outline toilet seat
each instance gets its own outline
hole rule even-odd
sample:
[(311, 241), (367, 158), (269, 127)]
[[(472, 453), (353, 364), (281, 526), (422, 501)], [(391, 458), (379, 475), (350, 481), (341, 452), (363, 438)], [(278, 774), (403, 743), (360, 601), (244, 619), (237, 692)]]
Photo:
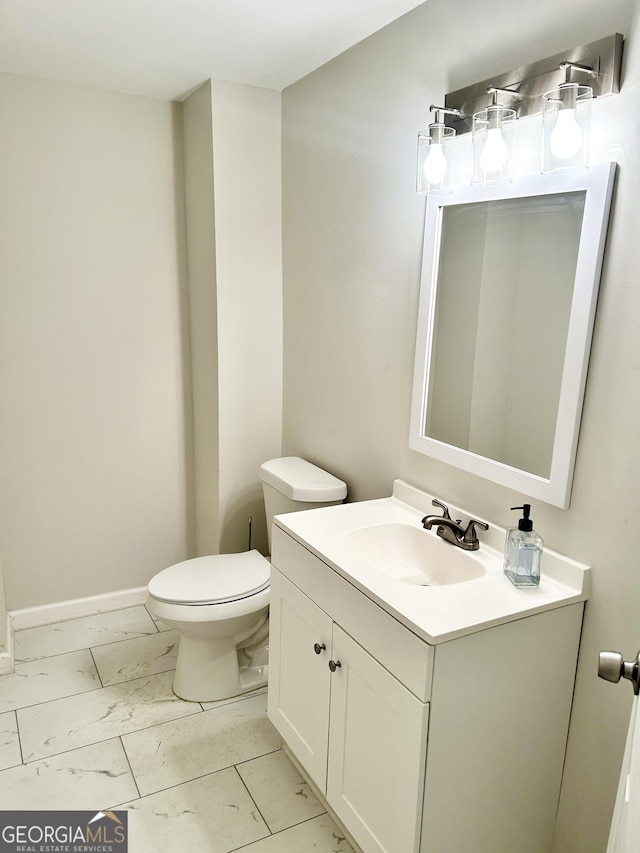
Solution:
[(256, 550), (233, 554), (213, 555), (187, 560), (164, 569), (151, 579), (148, 585), (149, 594), (155, 599), (169, 604), (190, 605), (194, 606), (224, 604), (245, 599), (268, 589), (270, 581), (270, 563)]

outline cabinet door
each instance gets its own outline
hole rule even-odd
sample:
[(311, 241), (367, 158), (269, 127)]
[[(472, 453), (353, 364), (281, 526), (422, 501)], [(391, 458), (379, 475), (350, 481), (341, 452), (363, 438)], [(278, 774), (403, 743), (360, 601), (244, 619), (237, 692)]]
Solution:
[(332, 620), (305, 595), (272, 567), (271, 573), (270, 630), (268, 716), (311, 778), (323, 793), (326, 789), (327, 745), (328, 737), (330, 674), (328, 663), (330, 659)]
[(339, 627), (334, 625), (332, 658), (340, 664), (331, 678), (331, 711), (327, 787), (327, 800), (365, 853), (413, 853), (418, 850), (420, 833), (429, 705), (421, 702)]

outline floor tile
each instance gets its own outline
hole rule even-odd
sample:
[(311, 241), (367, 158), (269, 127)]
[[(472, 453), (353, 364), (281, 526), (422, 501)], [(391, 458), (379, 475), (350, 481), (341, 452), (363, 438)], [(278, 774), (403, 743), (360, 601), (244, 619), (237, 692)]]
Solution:
[(47, 810), (64, 810), (104, 809), (114, 802), (120, 802), (137, 796), (137, 791), (119, 738), (75, 750), (28, 764), (19, 766), (0, 772), (0, 800), (3, 809), (20, 810), (42, 809)]
[[(119, 807), (129, 809), (129, 848), (136, 853), (156, 853), (160, 850), (169, 851), (188, 851), (192, 853), (227, 853), (269, 835), (268, 830), (234, 768), (230, 768), (140, 799)], [(305, 848), (299, 848), (295, 853), (300, 853)]]
[(16, 664), (14, 673), (0, 677), (0, 712), (11, 710), (96, 689), (102, 686), (98, 677), (92, 656), (88, 649), (57, 656)]
[(209, 702), (200, 702), (201, 705), (204, 710), (208, 710), (226, 705), (231, 704), (242, 699), (264, 694), (267, 694), (267, 687), (264, 686), (252, 691), (250, 691), (240, 696), (235, 696), (220, 700)]
[(16, 661), (23, 661), (56, 655), (144, 635), (156, 633), (157, 630), (153, 621), (143, 605), (132, 607), (64, 621), (50, 625), (16, 631), (14, 637), (14, 652)]
[(169, 631), (92, 648), (93, 654), (103, 686), (107, 686), (145, 676), (175, 669), (179, 642), (179, 631)]
[(173, 629), (160, 620), (156, 618), (153, 614), (148, 611), (151, 618), (154, 622), (158, 631), (162, 632), (163, 631), (168, 631)]
[(151, 676), (75, 696), (25, 708), (17, 712), (24, 760), (30, 761), (107, 739), (184, 716), (203, 713), (197, 703), (191, 703), (178, 699), (172, 691), (173, 672)]
[(8, 712), (0, 714), (0, 771), (18, 764), (22, 761), (16, 716), (14, 712)]
[(16, 632), (17, 672), (0, 678), (0, 802), (3, 809), (128, 809), (131, 847), (137, 853), (155, 853), (159, 849), (209, 853), (307, 853), (353, 853), (352, 849), (281, 749), (281, 738), (266, 716), (266, 687), (240, 697), (202, 704), (181, 701), (172, 691), (179, 633), (151, 617), (143, 605)]
[(237, 769), (252, 797), (256, 803), (271, 832), (275, 833), (324, 813), (325, 809), (315, 796), (308, 785), (283, 752), (281, 750), (238, 765)]
[(344, 836), (328, 815), (325, 814), (300, 824), (242, 848), (242, 853), (308, 853), (354, 853), (353, 849)]
[(279, 749), (282, 740), (266, 716), (266, 693), (252, 698), (244, 699), (183, 719), (148, 728), (123, 737), (123, 743), (141, 794), (148, 794), (213, 772), (251, 758)]

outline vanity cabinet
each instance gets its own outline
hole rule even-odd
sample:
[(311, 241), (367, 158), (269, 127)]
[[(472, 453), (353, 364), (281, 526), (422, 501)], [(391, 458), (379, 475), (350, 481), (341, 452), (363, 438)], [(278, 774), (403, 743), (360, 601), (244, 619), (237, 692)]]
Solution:
[(571, 604), (436, 644), (428, 643), (278, 525), (273, 526), (270, 628), (269, 716), (295, 758), (364, 853), (547, 853), (551, 848), (567, 736), (583, 604)]
[(418, 850), (428, 711), (428, 704), (421, 702), (308, 597), (274, 568), (271, 581), (271, 615), (269, 715), (291, 750), (358, 843), (367, 851)]

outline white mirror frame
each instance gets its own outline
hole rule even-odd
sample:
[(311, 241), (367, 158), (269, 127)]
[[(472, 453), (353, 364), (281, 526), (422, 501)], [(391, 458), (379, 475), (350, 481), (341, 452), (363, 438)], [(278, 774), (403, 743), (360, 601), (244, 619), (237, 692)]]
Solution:
[[(569, 505), (594, 321), (616, 165), (608, 162), (583, 171), (521, 177), (510, 184), (487, 187), (462, 187), (445, 196), (428, 196), (427, 203), (416, 346), (409, 445), (411, 449), (508, 487), (525, 495), (566, 509)], [(585, 204), (580, 239), (550, 473), (547, 479), (426, 436), (424, 430), (430, 374), (443, 213), (447, 206), (560, 193), (586, 191)]]

